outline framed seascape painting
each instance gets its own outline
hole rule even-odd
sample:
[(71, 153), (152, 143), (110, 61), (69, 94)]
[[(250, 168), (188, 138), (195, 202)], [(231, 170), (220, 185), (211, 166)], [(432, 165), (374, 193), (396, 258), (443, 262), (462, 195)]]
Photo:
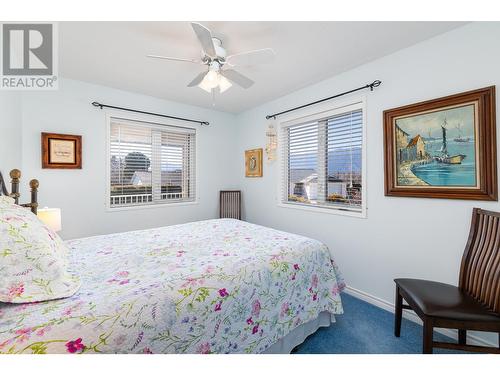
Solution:
[(472, 91), (384, 111), (385, 188), (385, 195), (392, 196), (485, 200), (497, 200), (496, 132), (495, 127), (495, 86)]

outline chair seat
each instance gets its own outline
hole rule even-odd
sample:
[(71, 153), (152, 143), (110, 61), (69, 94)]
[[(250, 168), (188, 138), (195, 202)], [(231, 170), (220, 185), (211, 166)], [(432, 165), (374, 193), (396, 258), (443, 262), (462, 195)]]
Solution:
[(415, 279), (402, 278), (394, 280), (402, 292), (403, 296), (407, 295), (410, 298), (405, 298), (412, 308), (416, 307), (422, 311), (427, 316), (445, 319), (475, 322), (500, 323), (500, 315), (494, 313), (483, 306), (469, 295), (461, 291), (458, 287), (443, 283), (425, 280)]

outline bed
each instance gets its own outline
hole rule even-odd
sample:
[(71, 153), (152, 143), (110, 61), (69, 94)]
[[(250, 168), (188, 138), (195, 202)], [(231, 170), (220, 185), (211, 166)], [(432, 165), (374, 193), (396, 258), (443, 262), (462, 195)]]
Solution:
[(158, 228), (72, 240), (66, 242), (71, 251), (70, 270), (80, 276), (82, 287), (71, 297), (50, 301), (22, 304), (0, 303), (0, 353), (288, 353), (319, 327), (328, 325), (335, 320), (335, 314), (343, 314), (340, 293), (344, 286), (336, 266), (327, 247), (318, 241), (233, 219), (217, 219)]

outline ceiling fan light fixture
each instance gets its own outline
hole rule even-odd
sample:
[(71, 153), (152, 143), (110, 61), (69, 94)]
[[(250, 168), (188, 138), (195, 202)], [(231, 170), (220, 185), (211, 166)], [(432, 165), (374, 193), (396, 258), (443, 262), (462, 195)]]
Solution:
[(222, 93), (229, 89), (232, 85), (232, 83), (226, 78), (220, 75), (219, 76), (219, 87), (220, 93)]
[[(238, 53), (228, 56), (226, 50), (223, 46), (223, 42), (218, 38), (214, 37), (208, 28), (196, 22), (192, 22), (191, 25), (201, 47), (201, 59), (178, 58), (174, 57), (155, 55), (146, 55), (151, 58), (194, 63), (203, 65), (209, 69), (199, 73), (187, 86), (192, 87), (198, 86), (205, 91), (213, 94), (217, 92), (221, 93), (226, 91), (234, 84), (248, 90), (255, 82), (232, 68), (240, 66), (249, 66), (271, 62), (275, 56), (275, 52), (270, 48), (266, 48)], [(226, 64), (231, 68), (222, 70)]]
[(212, 91), (212, 88), (207, 85), (202, 81), (198, 86), (200, 88), (209, 93), (213, 92)]
[(214, 89), (218, 87), (220, 93), (222, 93), (229, 89), (233, 85), (228, 79), (218, 73), (218, 72), (210, 70), (205, 76), (198, 86), (200, 88), (209, 93)]
[(219, 74), (214, 70), (208, 70), (210, 71), (206, 74), (205, 78), (207, 81), (208, 82), (215, 85), (214, 88), (219, 82)]
[(217, 72), (213, 71), (209, 71), (205, 76), (198, 86), (199, 87), (204, 90), (210, 93), (212, 89), (217, 87), (219, 84), (219, 76)]

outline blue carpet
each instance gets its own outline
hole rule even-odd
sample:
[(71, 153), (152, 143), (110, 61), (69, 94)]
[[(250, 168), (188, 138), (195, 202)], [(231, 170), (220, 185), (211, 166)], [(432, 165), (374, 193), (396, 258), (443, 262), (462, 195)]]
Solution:
[[(422, 349), (422, 326), (407, 319), (403, 319), (400, 339), (393, 335), (394, 314), (343, 293), (342, 298), (345, 314), (336, 316), (336, 322), (329, 327), (321, 328), (297, 347), (296, 354), (420, 354)], [(453, 342), (453, 340), (441, 334), (434, 332), (434, 341), (444, 341)], [(456, 351), (438, 349), (434, 349), (434, 353), (465, 353)]]

